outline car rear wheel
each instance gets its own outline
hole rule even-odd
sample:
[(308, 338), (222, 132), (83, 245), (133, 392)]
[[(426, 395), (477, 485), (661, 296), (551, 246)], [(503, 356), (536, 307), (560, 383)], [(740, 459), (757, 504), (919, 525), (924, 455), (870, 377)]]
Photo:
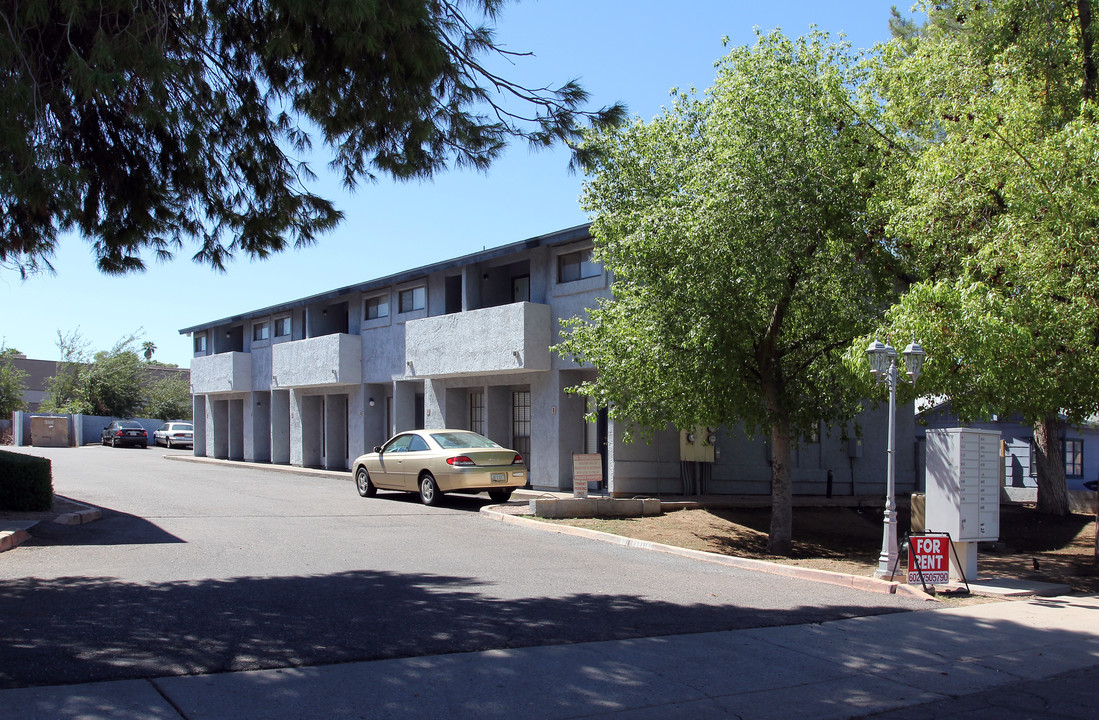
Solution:
[(356, 487), (358, 494), (362, 497), (373, 497), (377, 494), (377, 489), (372, 482), (366, 467), (360, 467), (356, 470), (355, 481)]
[(165, 440), (165, 445), (167, 449), (171, 449), (172, 445), (170, 437), (166, 437)]
[(435, 479), (430, 473), (426, 473), (419, 479), (419, 495), (422, 503), (426, 506), (435, 506), (440, 503), (443, 493), (439, 489)]
[(511, 489), (497, 489), (488, 491), (490, 499), (496, 502), (507, 502), (511, 497), (513, 490)]
[(111, 438), (110, 443), (111, 447), (113, 448), (117, 448), (117, 442), (116, 438)]

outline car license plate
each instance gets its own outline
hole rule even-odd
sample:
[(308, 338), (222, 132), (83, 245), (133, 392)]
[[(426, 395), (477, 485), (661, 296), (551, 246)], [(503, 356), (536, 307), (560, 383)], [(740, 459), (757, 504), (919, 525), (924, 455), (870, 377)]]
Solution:
[(491, 482), (496, 483), (507, 483), (507, 473), (491, 473), (490, 478)]

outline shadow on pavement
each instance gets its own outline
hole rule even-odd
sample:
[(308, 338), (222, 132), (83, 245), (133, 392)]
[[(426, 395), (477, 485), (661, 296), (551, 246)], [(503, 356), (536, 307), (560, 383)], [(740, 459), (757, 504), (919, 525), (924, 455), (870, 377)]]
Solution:
[[(324, 575), (139, 584), (95, 577), (21, 578), (0, 584), (0, 638), (0, 688), (338, 663), (352, 661), (631, 638), (815, 622), (876, 613), (866, 607), (822, 606), (777, 610), (654, 602), (630, 595), (579, 594), (556, 598), (503, 599), (488, 595), (470, 578), (364, 571)], [(884, 605), (876, 612), (885, 613), (896, 609)]]

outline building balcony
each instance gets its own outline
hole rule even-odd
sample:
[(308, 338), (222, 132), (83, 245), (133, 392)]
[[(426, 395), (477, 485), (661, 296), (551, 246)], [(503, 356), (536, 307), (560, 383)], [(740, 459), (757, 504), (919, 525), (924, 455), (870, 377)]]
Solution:
[(362, 376), (362, 344), (360, 336), (347, 334), (331, 334), (318, 337), (272, 345), (272, 369), (271, 388), (310, 387), (332, 385), (360, 384)]
[(227, 352), (192, 358), (190, 379), (193, 393), (198, 395), (205, 394), (231, 392), (247, 392), (252, 390), (251, 355), (243, 352)]
[(406, 325), (405, 338), (406, 374), (420, 377), (451, 377), (550, 370), (550, 355), (552, 315), (550, 305), (521, 302), (505, 305), (409, 321)]

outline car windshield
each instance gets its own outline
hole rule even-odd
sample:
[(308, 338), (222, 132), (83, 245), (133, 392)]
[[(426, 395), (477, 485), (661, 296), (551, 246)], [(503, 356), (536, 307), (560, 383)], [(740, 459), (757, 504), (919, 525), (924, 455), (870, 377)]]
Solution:
[(479, 448), (500, 448), (501, 446), (485, 437), (473, 432), (439, 432), (430, 434), (432, 438), (442, 449)]

